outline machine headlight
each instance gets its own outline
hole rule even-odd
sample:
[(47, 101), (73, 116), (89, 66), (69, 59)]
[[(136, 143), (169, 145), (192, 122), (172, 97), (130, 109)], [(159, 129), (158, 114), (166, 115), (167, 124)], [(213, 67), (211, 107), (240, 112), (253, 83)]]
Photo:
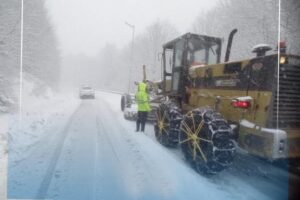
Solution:
[(285, 64), (287, 60), (288, 59), (284, 56), (281, 56), (280, 59), (280, 64)]

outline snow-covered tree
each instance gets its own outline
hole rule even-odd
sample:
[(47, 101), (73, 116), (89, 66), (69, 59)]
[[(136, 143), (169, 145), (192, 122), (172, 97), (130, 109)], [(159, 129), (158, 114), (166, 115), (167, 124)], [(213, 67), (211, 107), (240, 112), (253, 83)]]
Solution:
[(179, 34), (175, 27), (167, 21), (160, 21), (158, 20), (146, 28), (146, 30), (136, 38), (135, 47), (134, 46), (135, 56), (135, 64), (137, 68), (136, 73), (137, 73), (136, 77), (142, 79), (142, 65), (145, 64), (147, 68), (147, 74), (148, 78), (153, 80), (160, 79), (161, 73), (160, 74), (161, 61), (158, 59), (159, 55), (162, 51), (162, 45), (172, 39), (179, 36)]
[[(122, 91), (127, 91), (130, 86), (131, 93), (135, 90), (134, 81), (141, 81), (143, 77), (142, 65), (146, 65), (148, 79), (155, 80), (160, 79), (160, 68), (161, 62), (158, 58), (158, 54), (162, 52), (162, 45), (166, 42), (178, 36), (177, 30), (169, 22), (163, 21), (156, 21), (145, 29), (146, 30), (134, 38), (134, 47), (132, 53), (132, 41), (128, 41), (127, 45), (121, 49), (116, 48), (113, 44), (108, 44), (102, 48), (96, 58), (97, 68), (93, 73), (98, 75), (96, 78), (94, 74), (90, 76), (97, 80), (97, 84), (99, 88), (105, 88)], [(133, 57), (131, 61), (131, 53)]]
[(299, 22), (300, 16), (300, 1), (296, 0), (282, 0), (281, 3), (281, 39), (286, 41), (287, 43), (287, 52), (290, 53), (300, 55), (300, 20)]
[(20, 1), (16, 0), (7, 1), (3, 0), (0, 0), (0, 111), (8, 111), (8, 109), (12, 109), (13, 102), (15, 102), (18, 95), (18, 92), (14, 89), (18, 87), (18, 80), (16, 77), (19, 72), (18, 67), (19, 67), (20, 53), (20, 20), (21, 22), (20, 7), (21, 9)]
[(23, 53), (24, 57), (24, 70), (29, 73), (35, 76), (44, 81), (48, 85), (52, 87), (56, 87), (59, 81), (60, 63), (60, 57), (59, 52), (57, 48), (57, 42), (54, 30), (47, 15), (43, 0), (31, 0), (29, 1), (24, 1), (24, 49)]
[[(23, 63), (24, 77), (30, 76), (39, 81), (40, 92), (44, 92), (40, 85), (47, 85), (51, 87), (56, 87), (59, 80), (60, 58), (55, 35), (49, 19), (48, 19), (46, 10), (44, 6), (44, 0), (32, 0), (28, 1), (24, 1), (24, 24), (23, 59)], [(19, 88), (20, 60), (21, 26), (21, 0), (0, 0), (0, 112), (3, 106), (12, 109), (8, 104), (13, 104), (13, 102), (17, 102)]]
[(232, 29), (237, 28), (238, 32), (234, 38), (231, 57), (231, 60), (245, 59), (254, 56), (251, 52), (253, 46), (260, 43), (266, 43), (270, 45), (274, 48), (276, 48), (278, 33), (278, 1), (270, 0), (222, 0), (213, 8), (207, 12), (201, 13), (197, 18), (193, 24), (193, 28), (196, 33), (210, 35), (224, 38), (223, 51), (223, 58), (224, 56), (228, 35)]

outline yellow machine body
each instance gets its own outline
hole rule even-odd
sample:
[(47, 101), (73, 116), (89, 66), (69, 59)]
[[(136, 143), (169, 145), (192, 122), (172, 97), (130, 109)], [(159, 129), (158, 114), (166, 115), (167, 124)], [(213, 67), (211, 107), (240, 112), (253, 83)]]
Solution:
[[(186, 86), (186, 100), (182, 107), (185, 113), (195, 108), (207, 106), (213, 108), (222, 114), (227, 121), (236, 129), (237, 139), (238, 145), (252, 154), (271, 160), (283, 158), (295, 158), (300, 157), (300, 124), (298, 124), (300, 113), (296, 113), (299, 105), (299, 99), (300, 67), (289, 67), (293, 70), (288, 70), (286, 66), (280, 64), (280, 68), (285, 70), (280, 70), (280, 73), (285, 73), (278, 82), (276, 78), (277, 70), (276, 71), (277, 55), (278, 54), (259, 58), (255, 61), (249, 59), (239, 62), (215, 64), (211, 65), (202, 65), (189, 67), (188, 72), (188, 83)], [(241, 82), (248, 81), (240, 76), (241, 72), (246, 71), (247, 66), (258, 72), (263, 84), (268, 84), (269, 86), (264, 85), (257, 87), (243, 87)], [(281, 83), (284, 86), (284, 79), (290, 79), (289, 84), (297, 87), (290, 93), (285, 92), (284, 87), (280, 88)], [(240, 98), (249, 101), (249, 107), (245, 108), (236, 107), (232, 104)], [(273, 80), (267, 78), (264, 80), (265, 72), (273, 73)], [(276, 104), (276, 98), (279, 93), (279, 98), (280, 104)], [(236, 70), (225, 70), (230, 65)], [(277, 120), (287, 120), (282, 123), (278, 123)], [(284, 115), (285, 112), (290, 112), (290, 115)], [(298, 56), (291, 56), (294, 58), (300, 59)], [(266, 67), (266, 72), (261, 69)], [(264, 81), (272, 81), (271, 84)], [(275, 110), (279, 110), (278, 116)], [(298, 75), (298, 80), (295, 79)]]

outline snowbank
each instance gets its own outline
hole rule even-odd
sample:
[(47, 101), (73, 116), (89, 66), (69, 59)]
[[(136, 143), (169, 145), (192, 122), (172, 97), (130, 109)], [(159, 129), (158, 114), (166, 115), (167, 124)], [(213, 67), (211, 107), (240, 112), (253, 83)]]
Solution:
[(40, 140), (46, 137), (44, 129), (50, 126), (55, 127), (58, 121), (70, 116), (63, 116), (62, 112), (68, 114), (77, 108), (80, 102), (77, 98), (74, 98), (74, 94), (70, 93), (60, 93), (54, 92), (49, 88), (44, 85), (42, 86), (38, 86), (39, 81), (31, 77), (31, 78), (23, 80), (21, 109), (21, 113), (14, 111), (9, 111), (5, 114), (0, 115), (0, 195), (0, 199), (6, 199), (7, 167), (9, 169), (14, 166), (18, 165), (19, 162), (27, 158), (32, 152), (34, 148), (33, 147), (40, 142)]
[(7, 135), (6, 135), (8, 128), (8, 119), (11, 118), (7, 115), (0, 115), (0, 199), (6, 199), (6, 185), (7, 175), (6, 177), (7, 171)]
[(15, 162), (26, 157), (30, 152), (32, 148), (36, 144), (44, 137), (46, 133), (42, 130), (52, 125), (55, 130), (55, 125), (58, 120), (62, 120), (70, 116), (63, 116), (73, 112), (79, 105), (80, 101), (75, 98), (73, 94), (56, 94), (49, 92), (46, 96), (38, 97), (26, 94), (24, 95), (22, 103), (22, 110), (21, 117), (18, 115), (14, 115), (8, 133), (8, 138), (10, 157), (9, 159)]

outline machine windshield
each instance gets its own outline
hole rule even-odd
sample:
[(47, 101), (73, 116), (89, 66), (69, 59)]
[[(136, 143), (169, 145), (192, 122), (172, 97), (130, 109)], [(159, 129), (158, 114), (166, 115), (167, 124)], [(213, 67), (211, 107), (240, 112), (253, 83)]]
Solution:
[(219, 56), (220, 52), (220, 44), (213, 40), (209, 41), (204, 39), (205, 38), (190, 38), (188, 42), (188, 50), (187, 59), (190, 65), (201, 65), (214, 64), (218, 63)]

